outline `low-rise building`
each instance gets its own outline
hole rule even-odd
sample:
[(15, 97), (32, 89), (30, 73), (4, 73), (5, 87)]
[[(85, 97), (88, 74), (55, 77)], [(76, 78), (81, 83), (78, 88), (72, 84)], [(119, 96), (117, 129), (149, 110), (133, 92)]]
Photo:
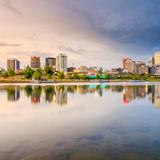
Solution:
[(151, 75), (155, 75), (155, 66), (152, 66), (152, 65), (148, 67), (148, 73)]
[(73, 73), (76, 68), (74, 67), (68, 67), (67, 70), (67, 72), (72, 73)]
[(138, 61), (137, 63), (136, 61), (135, 73), (140, 75), (144, 74), (148, 74), (148, 67), (144, 62)]
[(114, 75), (122, 74), (123, 73), (123, 69), (121, 68), (112, 68), (110, 73)]
[(99, 75), (98, 74), (98, 68), (96, 67), (92, 67), (88, 69), (88, 75), (93, 76)]
[(88, 74), (88, 68), (85, 66), (81, 66), (73, 71), (76, 73), (83, 74)]

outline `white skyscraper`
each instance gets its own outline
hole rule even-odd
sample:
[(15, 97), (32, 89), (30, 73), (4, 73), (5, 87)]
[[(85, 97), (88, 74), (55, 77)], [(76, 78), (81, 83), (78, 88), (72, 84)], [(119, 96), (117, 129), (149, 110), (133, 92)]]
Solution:
[(67, 72), (67, 56), (64, 54), (59, 54), (56, 59), (56, 70), (59, 71)]

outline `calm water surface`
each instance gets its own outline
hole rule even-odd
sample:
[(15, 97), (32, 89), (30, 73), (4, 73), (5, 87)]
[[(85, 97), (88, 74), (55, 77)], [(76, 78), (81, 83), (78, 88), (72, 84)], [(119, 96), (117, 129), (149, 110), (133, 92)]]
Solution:
[(44, 86), (32, 85), (0, 85), (0, 160), (160, 160), (160, 83), (119, 83), (110, 84), (82, 84), (77, 85), (73, 84), (67, 85), (48, 85)]

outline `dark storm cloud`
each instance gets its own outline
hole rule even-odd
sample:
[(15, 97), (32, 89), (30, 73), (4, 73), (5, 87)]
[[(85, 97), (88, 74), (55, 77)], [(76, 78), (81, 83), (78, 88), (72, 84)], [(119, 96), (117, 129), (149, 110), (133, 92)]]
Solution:
[(160, 36), (160, 1), (158, 0), (121, 0), (82, 0), (80, 1), (72, 1), (72, 5), (71, 8), (76, 12), (83, 16), (90, 25), (95, 32), (105, 39), (110, 39), (122, 45), (135, 45), (148, 48), (149, 49), (159, 46)]
[[(150, 48), (159, 47), (160, 35), (160, 0), (100, 0), (68, 0), (35, 0), (34, 3), (40, 4), (41, 1), (48, 3), (48, 6), (50, 9), (53, 8), (53, 12), (50, 12), (51, 16), (58, 13), (54, 13), (55, 6), (59, 6), (57, 11), (62, 15), (65, 16), (65, 21), (68, 26), (69, 21), (73, 22), (69, 25), (78, 24), (80, 25), (77, 28), (77, 32), (79, 28), (83, 31), (87, 37), (85, 29), (87, 23), (93, 32), (95, 32), (95, 36), (97, 40), (106, 43), (110, 40), (120, 44), (121, 45), (135, 45), (143, 47)], [(17, 7), (14, 2), (17, 2), (13, 0), (4, 0), (0, 2), (8, 9), (17, 14), (22, 15), (22, 14)], [(76, 28), (72, 32), (75, 33)], [(101, 37), (96, 37), (97, 34)], [(45, 10), (48, 11), (47, 7)]]

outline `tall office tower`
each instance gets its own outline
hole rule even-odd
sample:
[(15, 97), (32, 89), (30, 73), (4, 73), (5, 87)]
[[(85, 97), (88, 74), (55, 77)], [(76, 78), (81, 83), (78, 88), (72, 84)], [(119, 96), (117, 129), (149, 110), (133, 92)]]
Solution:
[(31, 67), (32, 69), (36, 69), (41, 67), (40, 57), (39, 57), (33, 56), (35, 57), (31, 57)]
[(45, 61), (46, 65), (45, 63), (46, 67), (51, 67), (55, 72), (56, 66), (56, 58), (47, 57)]
[(123, 60), (123, 70), (124, 68), (125, 72), (130, 73), (135, 73), (135, 61), (131, 60), (133, 59), (126, 58), (124, 59)]
[(20, 61), (16, 59), (8, 59), (7, 62), (7, 70), (19, 71), (20, 69)]
[(152, 64), (155, 65), (160, 65), (160, 52), (156, 52), (152, 60)]
[(59, 54), (56, 59), (56, 70), (59, 71), (67, 72), (67, 56), (64, 54)]

